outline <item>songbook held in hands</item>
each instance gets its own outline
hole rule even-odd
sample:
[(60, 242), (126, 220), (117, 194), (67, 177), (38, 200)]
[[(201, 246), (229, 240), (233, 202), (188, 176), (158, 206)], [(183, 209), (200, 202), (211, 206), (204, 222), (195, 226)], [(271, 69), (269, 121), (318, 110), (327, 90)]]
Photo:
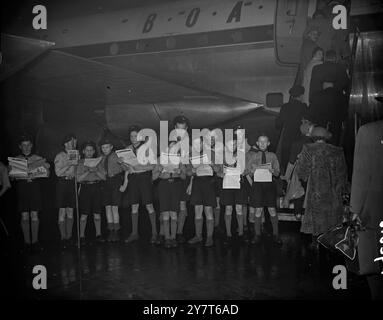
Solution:
[(265, 164), (264, 164), (257, 166), (255, 171), (254, 174), (254, 182), (272, 182), (272, 175), (270, 171), (271, 167), (271, 163), (267, 163)]
[(209, 160), (207, 154), (202, 154), (204, 155), (195, 156), (190, 158), (190, 161), (194, 168), (196, 168), (204, 164), (208, 164), (209, 162)]
[(241, 172), (239, 168), (235, 168), (225, 167), (224, 170), (223, 185), (223, 189), (240, 189), (240, 176)]
[(84, 166), (91, 168), (93, 168), (97, 167), (100, 162), (101, 162), (102, 158), (103, 157), (99, 157), (97, 158), (85, 158), (84, 161)]
[(28, 176), (28, 162), (26, 159), (22, 159), (13, 157), (8, 157), (8, 160), (9, 164), (11, 171), (10, 169), (9, 175), (14, 178), (27, 178)]
[(137, 158), (133, 151), (134, 150), (127, 148), (129, 149), (126, 149), (116, 150), (116, 153), (119, 158), (122, 158), (124, 163), (131, 166), (135, 166), (139, 165), (138, 159)]
[(164, 173), (165, 172), (170, 173), (174, 173), (176, 169), (178, 169), (181, 161), (181, 157), (177, 154), (166, 153), (162, 152), (161, 155), (160, 160), (160, 164), (162, 165)]

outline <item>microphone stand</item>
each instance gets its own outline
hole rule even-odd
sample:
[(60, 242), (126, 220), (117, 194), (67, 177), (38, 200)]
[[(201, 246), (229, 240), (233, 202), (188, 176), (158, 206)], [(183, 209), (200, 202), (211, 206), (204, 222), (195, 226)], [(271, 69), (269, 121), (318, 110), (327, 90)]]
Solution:
[(78, 191), (77, 186), (78, 182), (77, 178), (78, 158), (77, 160), (77, 164), (74, 165), (74, 181), (75, 201), (76, 213), (77, 233), (77, 246), (78, 262), (79, 282), (79, 298), (81, 301), (82, 297), (82, 271), (81, 254), (80, 233), (80, 219), (79, 210)]

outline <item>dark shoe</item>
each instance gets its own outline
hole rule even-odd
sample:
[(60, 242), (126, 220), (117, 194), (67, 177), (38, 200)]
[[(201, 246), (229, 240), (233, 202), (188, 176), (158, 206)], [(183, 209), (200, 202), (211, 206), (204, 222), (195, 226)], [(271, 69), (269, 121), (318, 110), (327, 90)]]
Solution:
[(171, 247), (174, 248), (178, 247), (178, 242), (174, 239), (171, 240), (172, 244), (171, 242)]
[(186, 241), (185, 236), (184, 238), (183, 234), (177, 234), (176, 238), (178, 243), (181, 244), (185, 243)]
[(97, 235), (99, 236), (96, 236), (95, 241), (97, 243), (104, 243), (105, 241), (105, 240), (101, 235)]
[(172, 240), (170, 239), (166, 239), (164, 243), (164, 247), (168, 249), (172, 247)]
[(226, 245), (231, 245), (232, 243), (232, 238), (233, 237), (229, 236), (226, 235), (223, 240), (223, 244)]
[[(157, 245), (161, 244), (161, 242), (160, 238), (157, 234), (153, 234), (150, 241), (151, 244), (157, 244)], [(166, 240), (165, 241), (166, 243)]]
[(115, 231), (113, 242), (117, 243), (121, 241), (120, 237), (120, 233), (119, 231)]
[(188, 241), (188, 244), (193, 244), (191, 245), (201, 243), (203, 240), (202, 236), (196, 236), (192, 238)]
[(87, 242), (85, 238), (86, 237), (82, 237), (81, 239), (80, 237), (80, 245), (82, 246), (86, 246)]
[(245, 241), (245, 236), (243, 235), (239, 235), (236, 240), (237, 243), (239, 244), (243, 244)]
[(109, 231), (109, 233), (106, 241), (109, 242), (113, 242), (114, 236), (114, 231)]
[(273, 243), (277, 245), (282, 245), (283, 243), (280, 237), (279, 236), (275, 236), (274, 234), (273, 239)]
[(256, 235), (255, 235), (251, 241), (251, 244), (253, 244), (257, 245), (261, 243), (261, 239), (260, 236)]
[(62, 250), (65, 250), (67, 247), (68, 246), (67, 241), (66, 239), (62, 239), (60, 243), (60, 246)]
[(205, 247), (209, 247), (213, 246), (214, 242), (213, 241), (213, 237), (208, 237), (206, 240)]
[(78, 244), (74, 241), (73, 237), (72, 237), (68, 239), (66, 239), (67, 247), (72, 247)]
[(138, 240), (139, 238), (138, 234), (134, 234), (132, 233), (128, 238), (124, 240), (124, 243), (129, 244), (127, 243), (131, 243)]

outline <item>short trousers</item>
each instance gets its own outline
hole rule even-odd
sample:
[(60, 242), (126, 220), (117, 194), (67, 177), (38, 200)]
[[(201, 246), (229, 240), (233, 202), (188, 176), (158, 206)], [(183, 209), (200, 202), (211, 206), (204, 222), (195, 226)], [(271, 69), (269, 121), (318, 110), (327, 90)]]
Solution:
[(247, 204), (247, 196), (244, 185), (245, 184), (241, 183), (241, 188), (239, 189), (222, 189), (220, 196), (220, 202), (222, 206), (240, 205)]
[(250, 206), (255, 208), (272, 207), (276, 208), (277, 200), (277, 191), (275, 181), (271, 182), (254, 182), (251, 189), (250, 200)]
[(102, 210), (101, 191), (101, 182), (98, 182), (90, 184), (85, 183), (81, 183), (80, 187), (79, 198), (79, 206), (80, 214), (84, 215), (95, 214), (101, 214)]
[(121, 204), (122, 194), (119, 189), (123, 183), (123, 175), (119, 174), (112, 177), (107, 177), (105, 181), (102, 182), (101, 187), (101, 192), (102, 204), (105, 206), (118, 206)]
[(210, 176), (199, 177), (195, 176), (193, 181), (191, 197), (191, 201), (190, 201), (192, 205), (199, 205), (215, 207), (216, 205), (215, 181), (214, 177)]
[(130, 205), (139, 204), (145, 205), (153, 203), (153, 192), (152, 173), (150, 170), (145, 172), (139, 173), (129, 174), (128, 179), (128, 202)]
[(40, 211), (42, 208), (42, 204), (40, 184), (38, 180), (32, 180), (32, 182), (28, 182), (25, 180), (21, 180), (17, 182), (17, 193), (18, 211), (23, 212)]
[(180, 204), (181, 193), (183, 192), (182, 188), (183, 182), (179, 177), (174, 179), (160, 179), (158, 186), (159, 200), (159, 204), (160, 212), (172, 211), (173, 212), (179, 212)]
[(58, 178), (58, 180), (56, 188), (56, 207), (59, 208), (75, 208), (76, 204), (76, 199), (75, 190), (76, 190), (75, 186), (74, 179), (67, 180), (63, 178)]

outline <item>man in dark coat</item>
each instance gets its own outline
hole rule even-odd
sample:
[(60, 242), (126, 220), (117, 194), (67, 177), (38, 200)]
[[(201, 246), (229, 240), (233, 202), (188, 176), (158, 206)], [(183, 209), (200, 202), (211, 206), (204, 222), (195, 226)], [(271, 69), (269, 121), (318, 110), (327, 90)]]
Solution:
[(349, 92), (350, 81), (347, 72), (346, 68), (341, 64), (337, 62), (337, 56), (335, 51), (330, 50), (325, 53), (325, 63), (318, 65), (313, 68), (312, 73), (310, 85), (309, 97), (310, 97), (309, 101), (311, 102), (312, 96), (316, 93), (321, 91), (323, 83), (326, 78), (332, 78), (334, 83), (334, 88), (345, 94)]
[[(376, 265), (383, 262), (383, 255), (379, 253), (379, 247), (383, 246), (379, 240), (382, 236), (383, 226), (383, 165), (383, 120), (370, 123), (363, 126), (359, 129), (356, 139), (354, 158), (351, 192), (350, 205), (351, 212), (358, 215), (364, 227), (368, 230), (374, 230), (376, 233), (376, 240), (371, 242), (371, 246), (376, 252)], [(375, 274), (367, 277), (373, 299), (383, 299), (383, 274)]]
[(335, 145), (339, 145), (342, 128), (342, 122), (346, 119), (348, 110), (348, 105), (346, 97), (338, 90), (334, 88), (334, 83), (332, 78), (325, 78), (323, 85), (323, 90), (313, 95), (308, 112), (308, 119), (314, 123), (327, 129), (332, 133), (332, 139), (329, 141)]
[(308, 110), (307, 105), (301, 102), (302, 97), (304, 93), (304, 88), (301, 86), (293, 86), (289, 91), (291, 98), (289, 102), (282, 105), (280, 112), (276, 120), (276, 126), (277, 130), (281, 130), (279, 144), (281, 144), (281, 157), (280, 162), (281, 168), (281, 172), (285, 173), (284, 172), (289, 159), (290, 151), (293, 142), (300, 137), (300, 130), (301, 122)]

